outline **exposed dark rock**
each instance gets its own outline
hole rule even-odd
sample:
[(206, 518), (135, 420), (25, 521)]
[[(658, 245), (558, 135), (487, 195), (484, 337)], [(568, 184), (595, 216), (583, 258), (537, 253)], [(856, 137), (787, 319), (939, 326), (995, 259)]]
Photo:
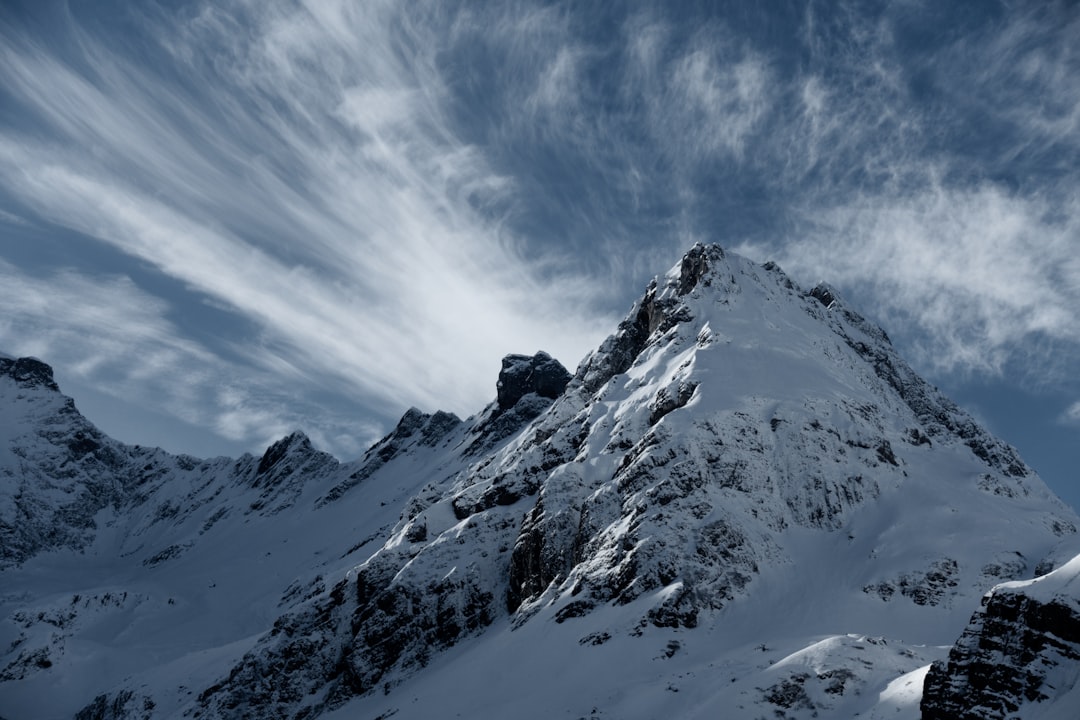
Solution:
[(505, 411), (517, 404), (520, 399), (531, 393), (543, 398), (554, 399), (561, 395), (572, 376), (563, 365), (542, 350), (531, 357), (524, 355), (508, 355), (503, 358), (497, 384), (497, 400), (499, 408)]
[(677, 288), (677, 295), (682, 296), (687, 294), (697, 287), (699, 283), (707, 287), (710, 283), (707, 276), (710, 264), (710, 259), (714, 258), (720, 261), (724, 256), (723, 250), (719, 246), (713, 245), (707, 246), (699, 243), (692, 247), (683, 257), (680, 263), (680, 275)]
[(591, 602), (583, 600), (575, 600), (562, 607), (555, 615), (555, 622), (560, 623), (564, 622), (568, 619), (586, 616), (593, 607)]
[(508, 611), (514, 612), (525, 600), (538, 596), (552, 583), (567, 576), (574, 564), (579, 549), (574, 543), (581, 515), (571, 510), (551, 515), (545, 512), (544, 499), (541, 495), (534, 507), (526, 513), (521, 530), (515, 542), (510, 559), (507, 598)]
[(902, 596), (911, 600), (914, 604), (934, 606), (947, 603), (953, 590), (957, 585), (956, 577), (960, 574), (957, 562), (949, 557), (932, 562), (927, 571), (906, 573), (893, 581), (885, 581), (865, 586), (862, 590), (868, 594), (875, 594), (885, 601), (891, 600), (897, 592)]
[(180, 544), (173, 544), (156, 553), (152, 556), (147, 558), (143, 561), (143, 565), (149, 567), (153, 567), (162, 563), (180, 556), (191, 547), (192, 542)]
[(934, 662), (926, 677), (921, 704), (923, 720), (996, 720), (1024, 715), (1022, 709), (1026, 704), (1052, 701), (1070, 690), (1080, 675), (1080, 597), (1030, 597), (1024, 589), (997, 589), (985, 598), (983, 607), (975, 613), (945, 662)]
[(827, 308), (832, 307), (838, 301), (838, 297), (834, 289), (827, 284), (821, 283), (816, 286), (810, 291), (809, 295), (818, 300), (821, 304)]
[(75, 720), (151, 720), (156, 705), (151, 698), (144, 696), (138, 696), (130, 690), (123, 690), (111, 696), (103, 694), (97, 696), (94, 700), (75, 715)]
[(647, 343), (649, 336), (660, 324), (661, 313), (657, 312), (656, 285), (653, 281), (637, 305), (634, 312), (620, 323), (615, 334), (606, 339), (597, 352), (588, 358), (577, 373), (584, 381), (586, 389), (591, 392), (595, 392), (614, 376), (627, 370)]
[(500, 441), (515, 433), (550, 407), (555, 399), (562, 395), (573, 376), (556, 360), (546, 353), (538, 352), (534, 356), (518, 355), (508, 355), (504, 357), (497, 385), (497, 402), (488, 408), (476, 427), (475, 436), (466, 451), (468, 455), (491, 449)]
[(890, 444), (888, 440), (882, 439), (876, 448), (877, 458), (882, 462), (888, 463), (894, 466), (898, 466), (899, 464)]
[(663, 334), (676, 325), (691, 321), (693, 316), (689, 309), (680, 299), (699, 287), (713, 288), (721, 298), (725, 292), (735, 289), (734, 278), (719, 274), (719, 268), (723, 267), (725, 254), (721, 246), (696, 244), (680, 261), (678, 278), (667, 277), (662, 287), (654, 280), (648, 286), (645, 294), (632, 308), (629, 315), (620, 323), (615, 333), (607, 338), (598, 349), (582, 362), (575, 375), (587, 392), (595, 392), (613, 377), (626, 371), (653, 337)]
[(594, 632), (586, 635), (579, 639), (579, 644), (595, 646), (601, 645), (611, 639), (610, 633), (606, 632)]
[(686, 405), (693, 396), (698, 386), (697, 382), (680, 382), (673, 388), (660, 388), (651, 406), (651, 411), (648, 424), (654, 425), (663, 417), (673, 411)]
[(471, 454), (490, 449), (500, 441), (517, 432), (551, 406), (552, 400), (533, 393), (527, 393), (518, 399), (513, 406), (505, 410), (496, 407), (477, 428), (477, 436), (466, 451)]
[(309, 439), (301, 432), (297, 431), (274, 443), (265, 451), (259, 462), (255, 475), (254, 483), (257, 487), (261, 480), (267, 476), (273, 468), (281, 464), (290, 452), (303, 454), (313, 450)]
[(766, 689), (763, 696), (765, 701), (778, 707), (791, 710), (798, 709), (813, 710), (815, 707), (805, 689), (805, 683), (811, 676), (807, 673), (796, 673)]
[(6, 375), (12, 378), (23, 388), (42, 387), (59, 393), (59, 388), (55, 382), (52, 367), (33, 357), (24, 357), (17, 359), (0, 358), (0, 376)]

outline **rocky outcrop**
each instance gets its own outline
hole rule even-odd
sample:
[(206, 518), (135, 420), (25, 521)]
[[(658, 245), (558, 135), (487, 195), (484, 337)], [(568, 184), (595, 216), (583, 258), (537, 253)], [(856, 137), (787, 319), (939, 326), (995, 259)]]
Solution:
[(533, 356), (511, 354), (504, 357), (497, 384), (497, 401), (482, 413), (476, 427), (473, 440), (467, 450), (469, 454), (491, 449), (498, 443), (518, 431), (550, 407), (553, 401), (562, 395), (572, 377), (562, 364), (541, 350)]
[(563, 365), (546, 353), (541, 351), (532, 356), (510, 354), (504, 357), (497, 384), (497, 401), (500, 409), (506, 410), (514, 406), (527, 394), (533, 393), (543, 398), (554, 399), (561, 395), (572, 376)]
[(658, 331), (661, 335), (678, 324), (693, 320), (692, 310), (681, 299), (696, 290), (714, 287), (720, 296), (734, 289), (734, 277), (727, 278), (709, 269), (721, 267), (726, 254), (719, 246), (697, 244), (683, 257), (678, 266), (669, 273), (663, 286), (655, 280), (650, 283), (644, 296), (634, 305), (629, 314), (619, 325), (615, 333), (607, 338), (596, 351), (583, 360), (575, 375), (587, 391), (595, 392), (613, 377), (626, 371)]
[(7, 376), (16, 382), (18, 386), (25, 389), (37, 387), (41, 387), (52, 391), (59, 392), (59, 388), (55, 382), (52, 368), (45, 363), (35, 358), (29, 357), (14, 359), (0, 357), (0, 376)]
[(1025, 717), (1031, 711), (1047, 712), (1052, 708), (1077, 711), (1080, 706), (1077, 682), (1080, 677), (1080, 560), (1079, 556), (1058, 570), (1030, 581), (1004, 583), (989, 593), (950, 652), (947, 661), (934, 663), (926, 676), (921, 704), (923, 720), (996, 720), (1008, 717)]
[(0, 359), (0, 396), (9, 401), (8, 411), (12, 422), (6, 426), (13, 436), (0, 438), (19, 465), (0, 466), (0, 567), (21, 562), (40, 551), (62, 546), (82, 549), (91, 541), (96, 527), (94, 517), (103, 508), (122, 504), (136, 479), (123, 471), (127, 462), (123, 447), (105, 436), (81, 416), (71, 399), (61, 395), (48, 365), (31, 357), (16, 360)]
[(338, 466), (337, 460), (327, 453), (316, 450), (304, 433), (297, 431), (271, 445), (264, 453), (249, 480), (252, 487), (260, 489), (260, 496), (249, 505), (253, 510), (264, 510), (271, 515), (290, 506), (300, 495), (305, 483), (332, 473)]
[(75, 716), (75, 720), (150, 720), (154, 717), (155, 703), (150, 697), (140, 696), (131, 691), (123, 691), (112, 697), (103, 694), (96, 697), (93, 702), (78, 712)]
[[(948, 557), (934, 561), (925, 571), (908, 572), (893, 581), (883, 581), (865, 586), (862, 590), (868, 594), (875, 594), (883, 600), (888, 601), (898, 595), (910, 599), (914, 604), (935, 606), (943, 603), (947, 604), (951, 593), (957, 585), (956, 577), (959, 571), (957, 561)], [(1021, 564), (1019, 568), (1013, 568), (1013, 572), (1017, 573), (1024, 568)]]

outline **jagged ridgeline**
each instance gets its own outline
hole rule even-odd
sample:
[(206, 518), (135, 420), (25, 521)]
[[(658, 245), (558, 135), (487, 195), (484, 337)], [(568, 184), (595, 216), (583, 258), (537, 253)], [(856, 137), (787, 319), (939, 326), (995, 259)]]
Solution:
[[(0, 509), (8, 587), (25, 587), (4, 597), (14, 640), (0, 686), (20, 709), (61, 672), (89, 677), (67, 703), (84, 718), (143, 717), (495, 717), (916, 717), (928, 667), (937, 699), (960, 686), (964, 662), (941, 648), (954, 642), (990, 587), (1051, 572), (1077, 551), (1075, 514), (1052, 495), (1020, 457), (922, 379), (899, 357), (885, 333), (856, 313), (826, 284), (804, 292), (774, 264), (758, 265), (715, 246), (697, 245), (649, 287), (612, 334), (571, 373), (546, 353), (505, 357), (492, 403), (470, 419), (413, 409), (357, 462), (338, 463), (295, 433), (256, 457), (202, 461), (119, 444), (98, 433), (55, 388), (48, 367), (30, 360), (2, 361), (8, 414), (2, 471), (13, 481)], [(89, 669), (91, 653), (67, 652), (120, 617), (135, 617), (155, 634), (153, 649), (122, 633), (98, 646), (97, 653), (155, 658), (136, 673)], [(1062, 678), (1080, 667), (1066, 657), (1055, 672), (1023, 680), (1021, 698), (1000, 711), (1067, 704)], [(64, 565), (65, 551), (107, 574), (40, 589), (34, 577)], [(955, 693), (935, 718), (959, 712)]]

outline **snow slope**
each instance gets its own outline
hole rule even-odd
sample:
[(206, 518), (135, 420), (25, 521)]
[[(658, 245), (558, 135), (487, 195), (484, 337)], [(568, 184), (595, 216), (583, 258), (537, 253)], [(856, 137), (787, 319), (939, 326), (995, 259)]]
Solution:
[[(262, 459), (198, 461), (94, 439), (117, 458), (111, 476), (71, 450), (73, 430), (49, 440), (5, 429), (3, 467), (49, 493), (60, 455), (77, 470), (66, 493), (92, 498), (93, 524), (23, 542), (3, 573), (4, 675), (0, 676), (0, 716), (65, 717), (85, 706), (84, 717), (609, 717), (918, 717), (923, 677), (933, 661), (943, 660), (985, 592), (998, 583), (1041, 575), (1078, 551), (1076, 517), (1009, 448), (922, 380), (898, 357), (885, 334), (849, 309), (827, 285), (804, 293), (773, 264), (759, 266), (714, 246), (695, 246), (674, 269), (656, 279), (620, 326), (569, 378), (545, 355), (507, 357), (494, 402), (469, 420), (411, 410), (393, 433), (355, 463), (339, 464), (295, 434), (269, 449)], [(63, 402), (54, 388), (19, 389), (3, 388), (4, 428), (41, 428), (41, 406)], [(25, 501), (4, 497), (0, 518)], [(36, 507), (64, 506), (55, 492)]]

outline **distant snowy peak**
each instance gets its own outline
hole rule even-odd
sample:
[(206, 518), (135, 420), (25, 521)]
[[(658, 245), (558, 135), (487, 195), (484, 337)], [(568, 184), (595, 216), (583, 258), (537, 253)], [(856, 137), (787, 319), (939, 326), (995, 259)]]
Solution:
[(206, 460), (170, 454), (159, 449), (125, 445), (106, 436), (80, 413), (71, 399), (60, 392), (50, 366), (34, 358), (0, 359), (0, 519), (0, 569), (23, 562), (39, 553), (63, 549), (84, 552), (99, 537), (99, 513), (106, 511), (122, 519), (120, 525), (137, 537), (153, 525), (177, 525), (231, 487), (247, 495), (235, 512), (275, 514), (296, 501), (307, 485), (334, 471), (339, 465), (330, 455), (317, 451), (303, 433), (294, 433), (271, 446), (259, 460), (248, 455), (235, 460), (224, 458)]

